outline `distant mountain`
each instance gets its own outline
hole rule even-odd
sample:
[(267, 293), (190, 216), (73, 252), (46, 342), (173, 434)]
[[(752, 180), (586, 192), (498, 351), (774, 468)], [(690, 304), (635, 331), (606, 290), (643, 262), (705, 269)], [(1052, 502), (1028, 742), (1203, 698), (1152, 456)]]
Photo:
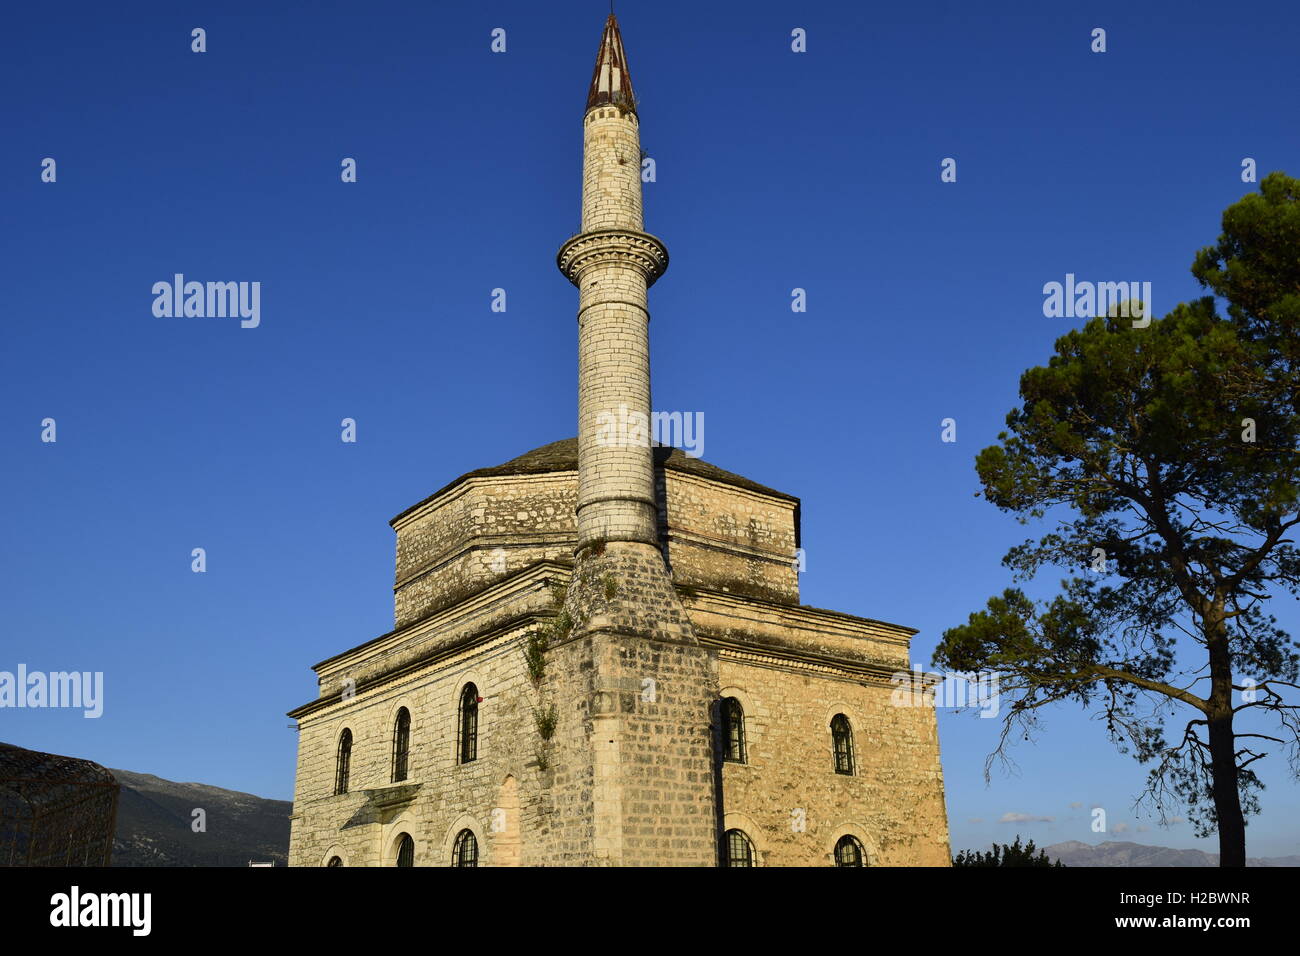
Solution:
[[(247, 866), (250, 861), (273, 862), (278, 866), (286, 866), (292, 802), (268, 799), (197, 783), (178, 783), (151, 775), (113, 769), (112, 773), (121, 785), (112, 863), (116, 867)], [(194, 809), (202, 809), (206, 815), (206, 832), (193, 832)]]
[[(1124, 842), (1104, 842), (1095, 846), (1076, 841), (1068, 841), (1044, 847), (1044, 851), (1048, 857), (1059, 860), (1067, 866), (1084, 867), (1218, 867), (1219, 855), (1198, 850), (1182, 850)], [(1247, 867), (1289, 867), (1300, 866), (1300, 856), (1247, 858)]]

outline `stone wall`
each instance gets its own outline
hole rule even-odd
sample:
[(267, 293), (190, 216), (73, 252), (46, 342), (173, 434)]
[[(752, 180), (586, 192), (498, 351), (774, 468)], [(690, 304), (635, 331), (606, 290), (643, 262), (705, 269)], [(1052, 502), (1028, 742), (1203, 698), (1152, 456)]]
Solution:
[[(786, 558), (796, 542), (797, 501), (661, 466), (659, 491), (672, 583), (654, 546), (613, 541), (583, 552), (570, 602), (588, 609), (569, 639), (550, 650), (542, 686), (530, 682), (521, 652), (525, 633), (556, 611), (550, 587), (574, 574), (576, 471), (472, 477), (398, 518), (398, 629), (319, 664), (320, 703), (301, 708), (298, 774), (290, 863), (317, 867), (336, 854), (348, 865), (392, 865), (401, 832), (416, 839), (416, 865), (449, 865), (455, 834), (466, 827), (477, 835), (481, 865), (715, 865), (720, 829), (734, 826), (748, 833), (764, 865), (828, 865), (836, 838), (850, 832), (863, 844), (873, 865), (948, 865), (947, 834), (934, 712), (890, 706), (889, 672), (907, 669), (910, 628), (797, 605), (797, 574)], [(721, 765), (722, 804), (716, 806), (714, 704), (722, 694), (740, 697), (746, 711), (749, 763)], [(479, 759), (463, 765), (456, 761), (457, 706), (464, 681), (474, 680), (482, 696)], [(850, 778), (833, 772), (829, 720), (839, 709), (849, 715), (855, 731), (857, 773)], [(411, 763), (407, 782), (391, 783), (392, 735), (398, 706), (412, 713)], [(338, 737), (345, 724), (354, 734), (350, 794), (333, 796)], [(559, 719), (554, 740), (542, 749), (533, 711), (554, 704)], [(347, 704), (336, 698), (347, 679), (356, 680), (357, 695)], [(654, 700), (643, 698), (647, 679), (654, 680)], [(793, 828), (795, 809), (803, 812), (803, 830)]]
[[(330, 855), (341, 855), (346, 866), (394, 865), (397, 836), (406, 831), (415, 839), (415, 866), (449, 866), (456, 832), (469, 827), (478, 839), (480, 865), (538, 864), (545, 834), (535, 751), (538, 741), (532, 710), (536, 694), (528, 679), (521, 650), (525, 629), (518, 629), (442, 664), (359, 693), (349, 702), (335, 702), (301, 720), (290, 865), (321, 866)], [(474, 682), (481, 697), (477, 759), (463, 764), (457, 760), (459, 701), (466, 682)], [(393, 734), (398, 709), (404, 705), (412, 714), (408, 779), (395, 785), (391, 780)], [(345, 726), (353, 732), (349, 794), (333, 796), (338, 740)]]
[[(839, 837), (851, 833), (866, 847), (869, 866), (949, 866), (948, 832), (934, 709), (893, 706), (889, 684), (800, 673), (796, 664), (788, 667), (757, 666), (732, 659), (724, 651), (720, 661), (720, 697), (737, 697), (744, 707), (747, 762), (722, 764), (724, 826), (745, 830), (758, 853), (760, 866), (831, 866), (832, 850)], [(830, 723), (836, 713), (844, 713), (850, 720), (854, 738), (855, 772), (850, 776), (836, 773)]]
[(395, 597), (395, 621), (398, 628), (458, 601), (497, 580), (501, 580), (539, 560), (571, 561), (576, 538), (576, 474), (564, 473), (472, 478), (394, 522), (397, 538)]
[(580, 557), (564, 605), (573, 622), (571, 634), (548, 652), (547, 694), (559, 704), (561, 717), (554, 758), (554, 805), (559, 848), (555, 862), (626, 866), (643, 865), (713, 866), (716, 861), (716, 827), (709, 714), (717, 688), (716, 661), (695, 639), (658, 551), (653, 546), (613, 542)]
[[(714, 865), (719, 820), (713, 794), (712, 702), (724, 696), (738, 696), (746, 712), (747, 764), (722, 764), (722, 821), (748, 833), (763, 865), (827, 865), (836, 838), (850, 832), (865, 846), (871, 865), (948, 865), (947, 831), (934, 711), (892, 706), (887, 677), (831, 676), (830, 668), (760, 653), (615, 633), (609, 627), (587, 630), (550, 650), (541, 689), (529, 682), (522, 656), (523, 626), (433, 665), (361, 690), (349, 703), (330, 701), (302, 719), (291, 865), (319, 866), (336, 853), (349, 865), (393, 865), (397, 834), (409, 831), (416, 841), (416, 865), (448, 865), (455, 833), (466, 826), (478, 834), (481, 865)], [(462, 765), (456, 761), (458, 701), (465, 680), (473, 680), (482, 696), (478, 760)], [(854, 732), (856, 771), (852, 777), (835, 774), (829, 724), (838, 711), (849, 716)], [(410, 771), (406, 784), (390, 783), (393, 728), (400, 705), (412, 714)], [(337, 742), (344, 725), (354, 733), (350, 794), (333, 796)], [(557, 734), (546, 749), (547, 770), (536, 765), (541, 745), (532, 711), (553, 703), (558, 714)], [(803, 810), (803, 831), (793, 828), (795, 810)], [(831, 651), (849, 638), (825, 638)], [(653, 700), (646, 700), (647, 678), (654, 680)], [(493, 832), (494, 810), (500, 810), (501, 830)], [(862, 660), (887, 656), (876, 650)]]
[[(717, 687), (715, 659), (696, 644), (590, 630), (549, 650), (542, 685), (530, 682), (522, 652), (528, 627), (521, 627), (433, 665), (359, 689), (351, 700), (326, 702), (300, 720), (299, 758), (290, 865), (318, 867), (337, 854), (349, 866), (394, 865), (398, 836), (407, 832), (415, 839), (415, 865), (450, 865), (455, 832), (467, 827), (478, 835), (481, 865), (714, 865), (716, 853), (709, 712)], [(657, 601), (649, 592), (655, 576), (639, 564), (659, 559), (653, 550), (630, 562), (613, 551), (595, 564), (589, 582), (595, 603), (620, 604), (605, 591), (612, 571), (631, 614), (676, 598), (664, 577)], [(473, 681), (481, 695), (478, 758), (464, 765), (457, 760), (458, 705), (465, 682)], [(405, 705), (412, 717), (408, 778), (391, 782), (393, 734), (398, 710)], [(345, 726), (353, 735), (349, 794), (333, 795), (339, 738)], [(555, 738), (543, 745), (534, 718), (554, 703), (558, 720)], [(601, 622), (626, 621), (617, 611), (602, 605)], [(677, 636), (690, 632), (679, 606)], [(652, 614), (660, 632), (673, 614)]]
[(799, 599), (798, 576), (793, 563), (797, 544), (796, 501), (746, 491), (694, 475), (665, 469), (660, 472), (667, 550), (675, 582), (681, 585), (710, 588), (772, 600), (797, 603)]

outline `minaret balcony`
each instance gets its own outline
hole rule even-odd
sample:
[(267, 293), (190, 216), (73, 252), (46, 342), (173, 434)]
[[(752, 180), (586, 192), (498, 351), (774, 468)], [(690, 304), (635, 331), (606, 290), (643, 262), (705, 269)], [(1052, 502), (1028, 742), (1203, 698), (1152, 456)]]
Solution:
[(582, 275), (594, 267), (612, 264), (626, 265), (636, 269), (643, 274), (648, 289), (667, 269), (669, 258), (667, 248), (660, 239), (647, 233), (621, 229), (607, 229), (581, 233), (571, 238), (562, 245), (557, 255), (557, 264), (560, 270), (575, 286), (580, 284)]

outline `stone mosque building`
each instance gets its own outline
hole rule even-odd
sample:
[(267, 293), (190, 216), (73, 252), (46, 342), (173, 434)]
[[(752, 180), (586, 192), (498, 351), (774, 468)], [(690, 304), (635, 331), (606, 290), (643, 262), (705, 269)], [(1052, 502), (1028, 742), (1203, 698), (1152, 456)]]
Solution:
[(664, 243), (643, 230), (638, 113), (618, 25), (612, 14), (604, 28), (585, 111), (581, 232), (560, 247), (557, 266), (578, 289), (579, 437), (545, 445), (502, 464), (465, 474), (391, 520), (396, 534), (395, 629), (316, 664), (320, 696), (290, 712), (300, 732), (289, 863), (298, 866), (537, 866), (541, 865), (832, 866), (949, 865), (949, 843), (934, 709), (891, 704), (893, 674), (909, 671), (911, 628), (800, 605), (795, 555), (800, 545), (800, 500), (646, 439), (635, 426), (610, 438), (611, 414), (646, 422), (651, 412), (647, 291), (669, 264)]

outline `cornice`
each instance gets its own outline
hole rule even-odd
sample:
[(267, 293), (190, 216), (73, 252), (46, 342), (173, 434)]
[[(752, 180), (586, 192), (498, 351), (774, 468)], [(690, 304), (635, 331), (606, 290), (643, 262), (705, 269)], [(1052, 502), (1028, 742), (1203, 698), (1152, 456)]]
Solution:
[(567, 240), (557, 252), (557, 267), (575, 285), (580, 285), (582, 274), (594, 266), (614, 263), (632, 266), (643, 274), (647, 288), (666, 271), (669, 259), (667, 248), (661, 240), (650, 234), (634, 230), (606, 229), (581, 233)]
[(342, 652), (313, 665), (313, 670), (320, 676), (335, 672), (348, 665), (348, 658), (373, 656), (377, 652), (389, 653), (412, 641), (426, 637), (426, 632), (447, 629), (485, 612), (524, 591), (535, 591), (547, 585), (550, 579), (557, 577), (567, 579), (572, 569), (560, 562), (545, 560), (537, 562), (470, 595), (455, 604)]

